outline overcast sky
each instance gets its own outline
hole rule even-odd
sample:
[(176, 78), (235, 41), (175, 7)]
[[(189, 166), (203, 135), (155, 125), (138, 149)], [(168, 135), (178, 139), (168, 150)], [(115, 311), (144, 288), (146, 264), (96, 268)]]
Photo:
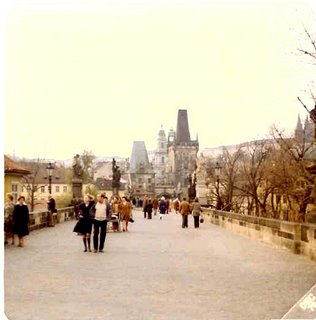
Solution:
[(113, 1), (22, 1), (11, 1), (6, 4), (5, 37), (4, 41), (5, 66), (4, 153), (21, 156), (57, 159), (68, 159), (86, 149), (99, 156), (115, 155), (129, 158), (134, 140), (144, 140), (148, 150), (156, 149), (157, 135), (162, 124), (167, 132), (171, 128), (176, 129), (177, 109), (188, 109), (189, 125), (192, 138), (199, 137), (200, 149), (242, 142), (266, 136), (272, 123), (288, 130), (294, 130), (299, 112), (304, 120), (307, 114), (295, 97), (300, 96), (312, 110), (314, 104), (309, 93), (316, 69), (298, 53), (298, 47), (311, 48), (304, 36), (304, 26), (314, 34), (315, 28), (315, 12), (312, 7), (312, 1), (219, 1)]

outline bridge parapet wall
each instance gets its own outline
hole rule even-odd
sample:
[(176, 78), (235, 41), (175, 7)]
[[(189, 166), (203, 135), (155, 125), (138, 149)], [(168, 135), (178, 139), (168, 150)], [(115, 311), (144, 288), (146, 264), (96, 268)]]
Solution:
[[(48, 225), (48, 211), (46, 210), (44, 211), (38, 211), (30, 212), (29, 215), (29, 229), (30, 231), (38, 229), (47, 227)], [(54, 217), (55, 223), (60, 223), (73, 219), (75, 219), (75, 213), (73, 205), (72, 207), (58, 208), (58, 212), (57, 213)]]
[(316, 224), (300, 223), (289, 222), (275, 219), (261, 218), (263, 217), (248, 216), (234, 213), (203, 208), (203, 213), (205, 220), (222, 227), (232, 232), (238, 233), (247, 236), (251, 238), (258, 239), (275, 247), (282, 248), (286, 248), (296, 254), (300, 254), (306, 256), (311, 260), (316, 261)]

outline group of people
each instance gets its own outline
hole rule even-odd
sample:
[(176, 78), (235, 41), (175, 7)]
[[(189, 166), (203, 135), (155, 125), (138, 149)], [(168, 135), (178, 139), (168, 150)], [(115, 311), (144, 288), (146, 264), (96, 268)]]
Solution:
[[(181, 202), (177, 197), (173, 202), (173, 207), (176, 214), (180, 213), (182, 216), (182, 228), (188, 228), (188, 215), (192, 214), (194, 221), (194, 227), (199, 228), (200, 221), (202, 222), (205, 220), (201, 217), (202, 211), (201, 206), (197, 197), (194, 200), (190, 205), (188, 200), (184, 197)], [(152, 219), (152, 213), (153, 211), (155, 216), (159, 210), (159, 215), (161, 220), (164, 214), (168, 214), (171, 210), (171, 203), (170, 199), (162, 196), (159, 201), (157, 197), (152, 199), (145, 194), (143, 202), (143, 211), (145, 219)]]
[(168, 211), (169, 201), (167, 202), (163, 196), (160, 200), (160, 201), (156, 198), (151, 199), (151, 198), (146, 195), (145, 194), (142, 205), (145, 220), (146, 219), (152, 219), (152, 212), (156, 216), (159, 208), (160, 219), (162, 219), (162, 215), (166, 214)]
[(115, 196), (109, 201), (108, 197), (104, 193), (99, 193), (95, 202), (93, 195), (88, 195), (84, 196), (84, 201), (78, 206), (78, 221), (73, 230), (75, 232), (83, 237), (84, 252), (91, 252), (91, 239), (92, 225), (93, 227), (93, 242), (94, 252), (104, 252), (104, 245), (106, 237), (108, 221), (111, 221), (112, 217), (117, 216), (116, 222), (113, 225), (114, 230), (118, 230), (118, 224), (123, 224), (123, 232), (128, 232), (128, 223), (132, 217), (132, 205), (127, 197), (122, 197), (122, 198)]
[[(84, 247), (84, 252), (91, 252), (91, 239), (92, 227), (94, 228), (93, 239), (93, 244), (94, 252), (104, 252), (104, 246), (107, 230), (107, 224), (112, 218), (117, 217), (112, 223), (113, 231), (118, 231), (122, 225), (123, 232), (128, 232), (128, 227), (129, 221), (133, 222), (132, 215), (133, 203), (126, 197), (113, 196), (110, 201), (104, 193), (97, 194), (96, 202), (92, 195), (85, 195), (83, 201), (78, 207), (77, 222), (73, 230), (75, 233), (82, 235)], [(28, 224), (29, 222), (29, 211), (24, 196), (19, 196), (17, 204), (13, 204), (13, 197), (10, 193), (7, 197), (5, 207), (5, 244), (8, 244), (8, 240), (11, 239), (11, 244), (15, 244), (15, 233), (18, 237), (19, 241), (18, 246), (23, 248), (25, 236), (29, 234)], [(194, 221), (194, 227), (199, 229), (200, 218), (202, 210), (197, 197), (191, 204), (184, 197), (181, 202), (177, 197), (173, 202), (174, 212), (182, 214), (182, 228), (188, 228), (188, 215), (192, 214)], [(171, 211), (171, 202), (169, 198), (161, 197), (161, 199), (144, 196), (143, 207), (144, 218), (152, 219), (152, 213), (156, 216), (158, 212), (160, 219)], [(48, 201), (49, 222), (49, 226), (53, 226), (53, 213), (56, 212), (56, 205), (54, 199), (50, 197)]]
[(6, 200), (4, 208), (4, 218), (5, 240), (5, 244), (8, 244), (8, 240), (11, 239), (11, 245), (15, 245), (15, 233), (18, 237), (18, 247), (24, 247), (24, 242), (25, 236), (29, 234), (28, 224), (29, 222), (29, 212), (27, 204), (25, 202), (25, 196), (20, 196), (16, 205), (13, 201), (14, 199), (11, 194), (8, 194)]

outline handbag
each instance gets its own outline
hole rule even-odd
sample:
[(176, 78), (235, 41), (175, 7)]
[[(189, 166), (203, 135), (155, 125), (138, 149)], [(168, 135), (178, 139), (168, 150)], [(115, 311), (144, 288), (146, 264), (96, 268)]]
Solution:
[(129, 222), (134, 223), (134, 221), (132, 217), (130, 217), (129, 220)]
[(200, 223), (203, 223), (204, 222), (204, 218), (202, 216), (200, 219)]

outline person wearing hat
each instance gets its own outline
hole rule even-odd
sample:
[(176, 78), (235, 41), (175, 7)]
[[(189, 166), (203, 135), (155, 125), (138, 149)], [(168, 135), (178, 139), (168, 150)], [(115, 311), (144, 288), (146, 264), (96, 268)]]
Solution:
[(165, 202), (165, 197), (162, 196), (159, 203), (159, 207), (160, 219), (162, 219), (162, 215), (165, 215), (167, 209), (166, 200)]
[(18, 201), (17, 206), (16, 204), (13, 211), (14, 229), (14, 234), (18, 234), (19, 242), (18, 246), (20, 247), (24, 247), (24, 237), (29, 234), (28, 224), (29, 222), (29, 211), (27, 206), (25, 202), (25, 197), (21, 195), (18, 199)]

